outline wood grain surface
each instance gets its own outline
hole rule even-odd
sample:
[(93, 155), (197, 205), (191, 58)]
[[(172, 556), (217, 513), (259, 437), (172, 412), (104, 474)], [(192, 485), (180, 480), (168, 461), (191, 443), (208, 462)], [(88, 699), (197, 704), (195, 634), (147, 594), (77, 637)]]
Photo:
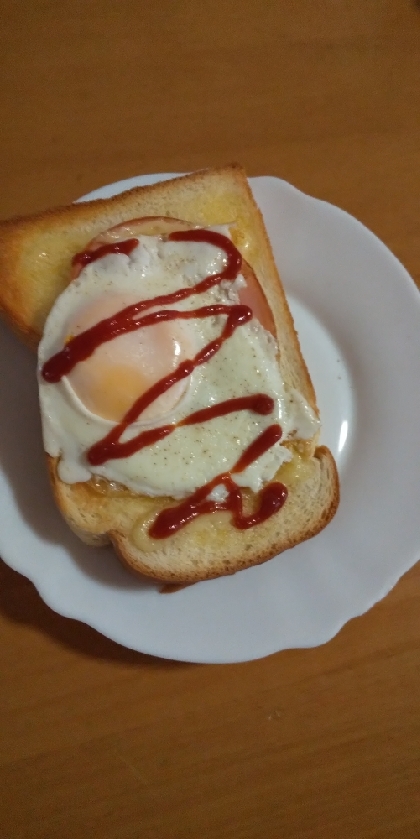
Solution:
[[(121, 648), (82, 624), (58, 616), (45, 606), (32, 585), (0, 561), (0, 836), (5, 839), (221, 839), (418, 839), (420, 832), (420, 565), (407, 574), (384, 601), (346, 626), (334, 640), (319, 649), (285, 652), (246, 665), (200, 666), (159, 661)], [(386, 242), (418, 282), (420, 274), (420, 8), (407, 0), (247, 0), (241, 2), (110, 0), (3, 0), (0, 19), (2, 83), (0, 91), (1, 218), (66, 202), (102, 184), (141, 173), (185, 170), (239, 159), (251, 174), (276, 174), (309, 193), (337, 204), (354, 214)]]

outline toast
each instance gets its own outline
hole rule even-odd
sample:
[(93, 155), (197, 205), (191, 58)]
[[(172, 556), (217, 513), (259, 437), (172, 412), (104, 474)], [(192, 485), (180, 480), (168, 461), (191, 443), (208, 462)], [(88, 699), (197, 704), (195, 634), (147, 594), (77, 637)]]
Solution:
[[(132, 219), (148, 217), (172, 217), (204, 228), (229, 224), (233, 242), (256, 276), (273, 315), (278, 349), (278, 363), (285, 386), (298, 390), (316, 414), (316, 398), (275, 263), (261, 214), (254, 200), (243, 169), (236, 164), (218, 169), (205, 170), (151, 186), (137, 188), (109, 199), (86, 202), (0, 223), (0, 313), (25, 343), (35, 350), (42, 336), (45, 321), (54, 302), (70, 281), (72, 258), (105, 230)], [(275, 478), (287, 487), (287, 499), (282, 509), (255, 527), (243, 530), (232, 526), (229, 511), (219, 511), (199, 517), (166, 539), (152, 539), (148, 528), (159, 512), (175, 503), (171, 497), (150, 497), (102, 480), (66, 484), (58, 475), (59, 458), (47, 455), (48, 468), (56, 503), (71, 529), (87, 544), (98, 545), (112, 543), (120, 559), (134, 571), (169, 584), (190, 583), (229, 574), (262, 562), (316, 534), (326, 526), (335, 513), (339, 500), (339, 484), (335, 462), (328, 448), (316, 446), (318, 434), (309, 439), (289, 441), (293, 459), (281, 466)], [(256, 503), (254, 493), (247, 489), (244, 493), (245, 508), (252, 509)]]

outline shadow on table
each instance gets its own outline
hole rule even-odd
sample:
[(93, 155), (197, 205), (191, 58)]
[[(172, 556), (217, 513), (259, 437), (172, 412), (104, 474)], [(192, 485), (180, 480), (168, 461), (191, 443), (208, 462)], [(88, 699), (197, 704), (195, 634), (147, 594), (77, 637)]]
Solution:
[(64, 617), (56, 613), (45, 604), (31, 582), (9, 567), (0, 558), (0, 613), (9, 621), (30, 626), (47, 635), (54, 641), (83, 655), (135, 666), (144, 665), (157, 669), (192, 666), (186, 663), (157, 658), (128, 649), (103, 636), (92, 628), (76, 620)]

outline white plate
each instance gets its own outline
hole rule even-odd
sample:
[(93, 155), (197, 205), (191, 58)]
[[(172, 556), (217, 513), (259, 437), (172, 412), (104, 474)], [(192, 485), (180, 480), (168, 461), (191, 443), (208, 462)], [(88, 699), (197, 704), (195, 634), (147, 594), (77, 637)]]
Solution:
[[(375, 236), (342, 210), (303, 194), (275, 177), (251, 178), (253, 191), (263, 212), (317, 393), (323, 420), (323, 440), (336, 454), (341, 477), (342, 501), (335, 519), (319, 536), (261, 566), (164, 596), (153, 583), (135, 578), (121, 566), (110, 549), (95, 550), (82, 545), (65, 527), (53, 503), (45, 472), (38, 413), (34, 358), (1, 326), (0, 333), (0, 553), (7, 563), (32, 580), (45, 601), (59, 613), (79, 619), (125, 646), (153, 655), (197, 662), (230, 662), (254, 659), (286, 648), (314, 646), (328, 641), (351, 618), (361, 614), (390, 590), (400, 576), (420, 558), (420, 456), (419, 433), (420, 399), (420, 294), (404, 268)], [(88, 197), (101, 197), (167, 176), (133, 178), (96, 191)]]

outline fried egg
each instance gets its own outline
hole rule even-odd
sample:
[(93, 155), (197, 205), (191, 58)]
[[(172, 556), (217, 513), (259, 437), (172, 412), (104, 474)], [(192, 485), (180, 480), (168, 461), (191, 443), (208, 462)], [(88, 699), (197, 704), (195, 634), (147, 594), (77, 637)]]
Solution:
[[(38, 376), (45, 451), (59, 460), (58, 475), (66, 483), (89, 481), (93, 475), (118, 483), (142, 495), (182, 498), (233, 467), (242, 453), (266, 427), (279, 423), (283, 432), (281, 440), (235, 477), (237, 484), (258, 491), (292, 455), (283, 443), (294, 436), (309, 440), (318, 430), (318, 419), (301, 395), (285, 388), (276, 356), (277, 350), (273, 335), (255, 318), (238, 328), (211, 359), (196, 368), (190, 376), (173, 385), (153, 402), (123, 434), (122, 441), (129, 440), (143, 430), (173, 423), (175, 430), (164, 439), (133, 454), (92, 467), (87, 461), (86, 452), (118, 424), (136, 400), (165, 376), (172, 374), (181, 362), (193, 358), (209, 342), (219, 338), (226, 320), (225, 315), (161, 322), (121, 335), (101, 345), (57, 384), (44, 381), (41, 367), (71, 338), (134, 303), (195, 286), (202, 279), (223, 269), (226, 256), (225, 251), (204, 242), (177, 242), (155, 236), (138, 235), (138, 244), (130, 254), (108, 254), (85, 266), (55, 302), (47, 320), (39, 350)], [(273, 413), (264, 416), (243, 410), (193, 425), (175, 426), (192, 413), (230, 399), (261, 392), (273, 398)], [(189, 310), (215, 303), (238, 304), (247, 282), (241, 273), (234, 282), (226, 282), (165, 308)]]

